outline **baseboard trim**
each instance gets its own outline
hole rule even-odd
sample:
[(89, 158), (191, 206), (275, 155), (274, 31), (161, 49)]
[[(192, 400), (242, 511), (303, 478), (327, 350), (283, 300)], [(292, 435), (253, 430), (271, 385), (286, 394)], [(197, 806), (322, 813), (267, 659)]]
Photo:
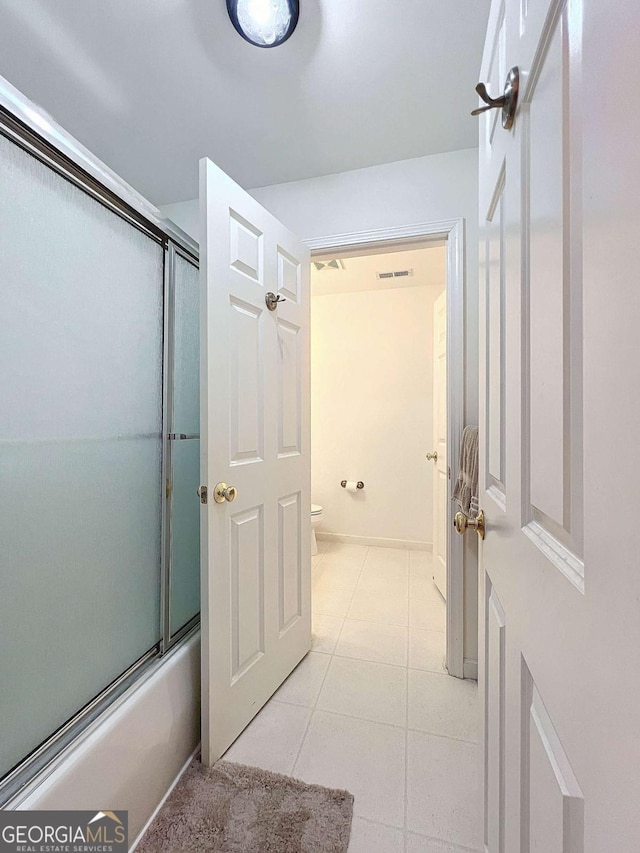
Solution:
[(317, 532), (316, 536), (319, 541), (339, 542), (347, 544), (357, 544), (367, 546), (410, 549), (415, 550), (432, 551), (432, 543), (411, 540), (356, 536), (345, 534), (326, 532)]
[(463, 665), (463, 678), (478, 681), (478, 661), (473, 659), (469, 659), (465, 658)]
[(202, 748), (200, 743), (188, 758), (183, 766), (178, 773), (168, 789), (147, 821), (138, 834), (134, 842), (129, 848), (129, 853), (133, 853), (144, 835), (154, 821), (160, 810), (193, 760), (199, 753)]

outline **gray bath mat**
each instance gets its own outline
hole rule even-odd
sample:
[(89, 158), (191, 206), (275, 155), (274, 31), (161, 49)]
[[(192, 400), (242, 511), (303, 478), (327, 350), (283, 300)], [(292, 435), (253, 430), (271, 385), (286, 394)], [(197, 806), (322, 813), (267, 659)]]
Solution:
[(136, 853), (207, 853), (214, 850), (223, 853), (346, 853), (349, 840), (354, 798), (349, 792), (310, 785), (289, 777), (252, 767), (222, 761), (207, 769), (196, 758), (181, 778), (136, 849)]

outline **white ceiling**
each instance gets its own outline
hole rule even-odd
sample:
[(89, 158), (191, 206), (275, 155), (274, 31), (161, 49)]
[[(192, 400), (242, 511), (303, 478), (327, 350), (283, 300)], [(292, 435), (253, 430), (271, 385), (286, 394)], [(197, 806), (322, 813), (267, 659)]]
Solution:
[[(343, 258), (344, 269), (317, 271), (312, 263), (311, 270), (311, 296), (324, 296), (345, 293), (393, 289), (403, 287), (428, 286), (437, 288), (439, 292), (444, 290), (446, 281), (446, 247), (444, 243), (433, 246), (390, 253)], [(413, 276), (390, 279), (377, 279), (377, 272), (391, 272), (401, 270), (413, 270)]]
[(207, 154), (246, 189), (477, 145), (477, 121), (468, 114), (477, 104), (475, 90), (490, 0), (300, 0), (300, 24), (291, 39), (280, 47), (266, 50), (252, 47), (237, 35), (227, 16), (225, 0), (0, 0), (0, 73), (44, 109), (106, 163), (157, 205), (197, 196), (197, 160)]

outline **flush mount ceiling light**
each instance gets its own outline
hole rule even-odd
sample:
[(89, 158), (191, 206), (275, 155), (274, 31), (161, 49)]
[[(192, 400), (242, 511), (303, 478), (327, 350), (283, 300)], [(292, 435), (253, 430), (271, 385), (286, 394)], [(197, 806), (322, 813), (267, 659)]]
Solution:
[(293, 32), (297, 24), (299, 15), (299, 0), (227, 0), (227, 8), (229, 16), (237, 32), (247, 41), (256, 46), (266, 48), (278, 46), (288, 39)]

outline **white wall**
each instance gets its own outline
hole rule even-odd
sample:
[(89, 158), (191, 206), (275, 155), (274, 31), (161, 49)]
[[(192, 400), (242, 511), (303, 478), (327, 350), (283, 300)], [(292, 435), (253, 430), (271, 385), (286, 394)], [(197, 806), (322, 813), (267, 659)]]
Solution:
[(199, 199), (193, 199), (187, 201), (163, 206), (159, 208), (166, 218), (170, 219), (194, 239), (199, 242)]
[[(419, 286), (314, 295), (312, 277), (311, 329), (312, 449), (312, 501), (324, 507), (321, 532), (385, 540), (397, 540), (396, 544), (426, 547), (432, 545), (432, 466), (424, 458), (432, 443), (433, 387), (432, 350), (433, 302), (442, 288)], [(352, 495), (340, 486), (341, 479), (364, 480), (365, 490)]]
[[(304, 239), (322, 238), (330, 235), (464, 217), (466, 229), (465, 340), (465, 419), (467, 423), (478, 424), (478, 180), (477, 148), (458, 151), (419, 158), (301, 181), (250, 190), (251, 194), (286, 225)], [(465, 658), (477, 661), (477, 546), (472, 537), (465, 537)], [(164, 213), (198, 240), (198, 201), (194, 201), (163, 207)]]

